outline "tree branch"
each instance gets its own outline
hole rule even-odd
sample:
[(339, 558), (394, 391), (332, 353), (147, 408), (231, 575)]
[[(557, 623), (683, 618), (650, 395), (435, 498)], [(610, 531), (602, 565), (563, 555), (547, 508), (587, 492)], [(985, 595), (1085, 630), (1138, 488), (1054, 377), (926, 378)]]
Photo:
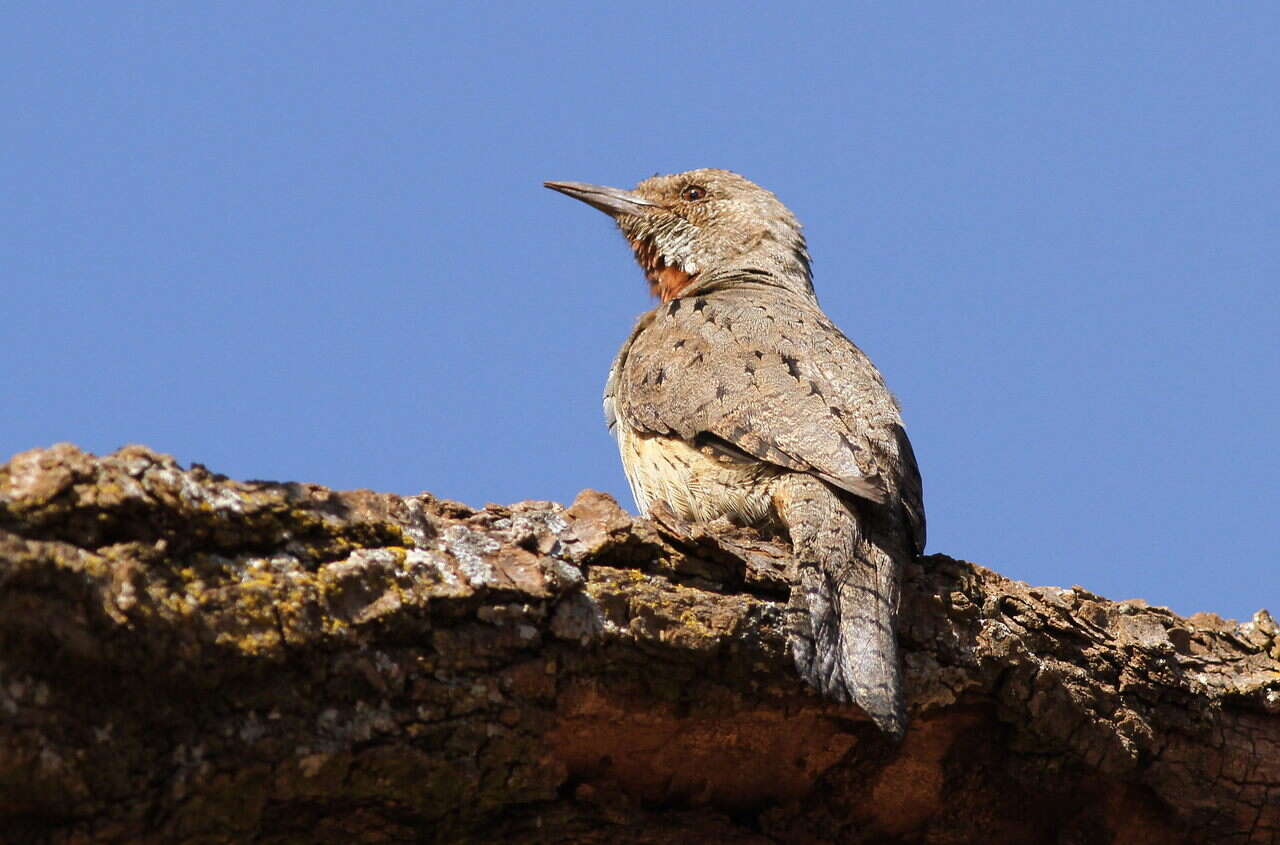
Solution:
[(1113, 603), (1081, 589), (1034, 588), (939, 554), (908, 570), (900, 620), (912, 724), (900, 747), (887, 742), (855, 708), (819, 700), (796, 680), (781, 630), (790, 561), (786, 546), (741, 530), (724, 532), (630, 518), (606, 495), (586, 490), (569, 509), (538, 501), (477, 511), (427, 495), (406, 498), (302, 484), (238, 483), (135, 446), (100, 459), (62, 445), (20, 454), (0, 470), (0, 828), (16, 841), (87, 842), (189, 841), (872, 842), (1271, 842), (1280, 839), (1280, 634), (1265, 611), (1241, 626), (1204, 613), (1187, 619), (1139, 601)]

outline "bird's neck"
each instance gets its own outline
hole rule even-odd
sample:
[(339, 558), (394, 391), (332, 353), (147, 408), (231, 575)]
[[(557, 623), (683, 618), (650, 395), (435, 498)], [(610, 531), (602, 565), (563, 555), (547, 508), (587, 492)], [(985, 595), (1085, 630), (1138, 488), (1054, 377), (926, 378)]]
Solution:
[(761, 295), (787, 295), (817, 306), (817, 300), (808, 272), (787, 272), (775, 266), (760, 266), (746, 266), (707, 270), (682, 280), (679, 287), (663, 289), (656, 285), (651, 285), (652, 292), (666, 302), (678, 298), (732, 290), (755, 291)]

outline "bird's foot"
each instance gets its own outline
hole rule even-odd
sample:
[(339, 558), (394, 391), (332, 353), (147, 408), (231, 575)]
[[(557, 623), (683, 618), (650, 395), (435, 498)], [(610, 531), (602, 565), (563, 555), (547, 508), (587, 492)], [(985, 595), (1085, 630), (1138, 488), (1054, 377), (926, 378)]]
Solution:
[(719, 535), (736, 530), (741, 527), (727, 516), (721, 516), (709, 521), (689, 521), (682, 518), (664, 501), (659, 500), (650, 505), (648, 518), (673, 535), (683, 540), (697, 540), (710, 535)]
[(678, 539), (685, 540), (691, 540), (695, 538), (695, 523), (688, 522), (680, 518), (665, 501), (658, 500), (650, 504), (647, 517), (654, 522), (667, 533)]

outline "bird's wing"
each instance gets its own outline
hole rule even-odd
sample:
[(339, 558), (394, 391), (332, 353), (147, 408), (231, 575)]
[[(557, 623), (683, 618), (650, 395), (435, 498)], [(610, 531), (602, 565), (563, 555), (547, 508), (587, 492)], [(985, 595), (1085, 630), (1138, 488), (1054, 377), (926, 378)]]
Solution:
[(923, 485), (915, 455), (904, 428), (900, 424), (895, 427), (894, 435), (897, 442), (897, 453), (901, 462), (900, 498), (911, 530), (914, 549), (917, 554), (923, 554), (926, 543), (926, 520), (923, 502)]
[(619, 375), (621, 369), (627, 359), (628, 353), (637, 335), (652, 323), (656, 312), (652, 311), (641, 315), (638, 319), (630, 334), (610, 368), (603, 396), (603, 408), (606, 425), (611, 435), (620, 443), (620, 434), (618, 430), (618, 419), (617, 398)]
[(915, 535), (923, 536), (923, 510), (918, 472), (902, 427), (897, 405), (874, 366), (816, 307), (786, 297), (734, 296), (724, 293), (680, 299), (660, 306), (641, 320), (616, 362), (606, 400), (618, 418), (640, 431), (691, 440), (708, 433), (763, 461), (815, 475), (852, 494), (880, 503), (901, 498)]

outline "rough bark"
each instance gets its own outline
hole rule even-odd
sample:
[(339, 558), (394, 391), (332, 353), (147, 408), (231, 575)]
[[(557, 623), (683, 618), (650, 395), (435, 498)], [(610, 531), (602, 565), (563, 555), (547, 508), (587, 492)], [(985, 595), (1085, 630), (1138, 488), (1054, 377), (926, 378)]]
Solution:
[(938, 554), (921, 559), (906, 575), (901, 625), (912, 724), (901, 746), (886, 741), (855, 707), (823, 702), (797, 682), (780, 630), (790, 562), (784, 545), (744, 532), (718, 533), (629, 517), (604, 494), (587, 491), (569, 508), (539, 501), (478, 510), (435, 498), (332, 491), (314, 485), (232, 481), (135, 446), (100, 459), (65, 445), (21, 454), (0, 470), (0, 840), (18, 842), (684, 842), (1067, 843), (1272, 842), (1280, 835), (1280, 631), (1264, 611), (1243, 626), (1204, 614), (1185, 619), (1138, 601), (1113, 603), (1081, 589), (1035, 588)]

